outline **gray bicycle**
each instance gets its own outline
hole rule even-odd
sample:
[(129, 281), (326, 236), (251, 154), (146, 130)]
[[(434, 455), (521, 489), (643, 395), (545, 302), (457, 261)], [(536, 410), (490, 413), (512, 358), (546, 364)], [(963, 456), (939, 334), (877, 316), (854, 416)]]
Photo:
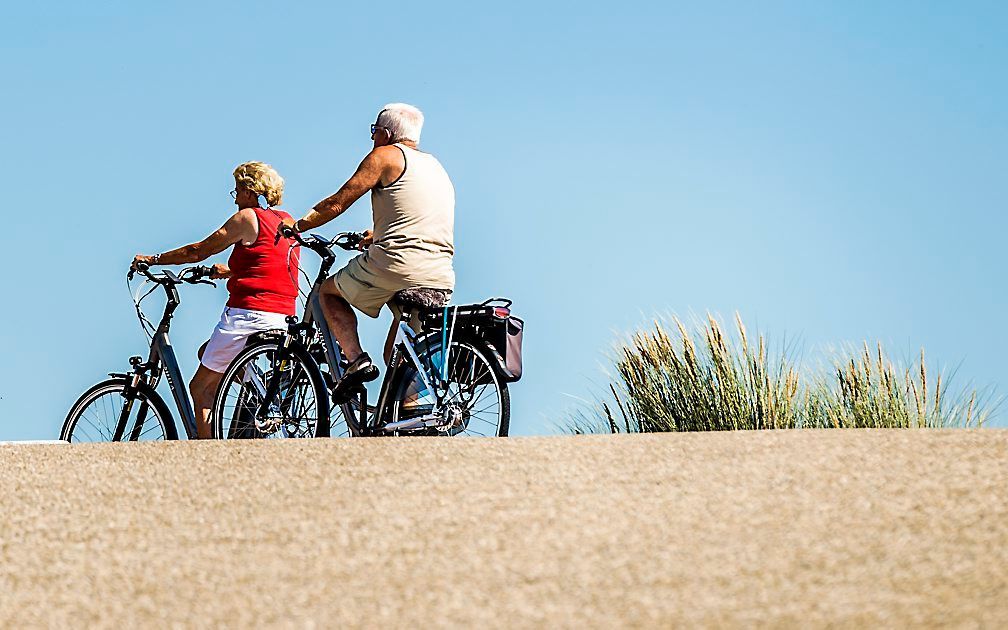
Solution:
[[(166, 377), (188, 439), (196, 438), (195, 416), (168, 333), (173, 315), (180, 303), (177, 287), (181, 284), (215, 284), (209, 280), (212, 270), (206, 266), (189, 267), (176, 274), (168, 269), (153, 274), (144, 264), (137, 270), (154, 286), (141, 295), (147, 283), (143, 283), (133, 296), (135, 308), (141, 325), (151, 342), (147, 361), (136, 355), (129, 359), (132, 370), (128, 373), (109, 373), (110, 378), (88, 389), (72, 406), (62, 427), (60, 439), (71, 442), (91, 442), (155, 440), (177, 440), (179, 434), (168, 405), (155, 389), (162, 376)], [(140, 309), (142, 301), (159, 288), (163, 288), (167, 299), (161, 320), (156, 328)], [(129, 271), (127, 285), (132, 280), (135, 272)]]
[(359, 386), (343, 391), (341, 379), (347, 362), (325, 322), (318, 292), (336, 259), (333, 247), (355, 251), (362, 235), (345, 232), (330, 240), (316, 235), (303, 236), (287, 229), (282, 235), (319, 254), (323, 261), (307, 298), (304, 319), (288, 318), (288, 329), (256, 334), (226, 370), (219, 387), (212, 417), (216, 438), (243, 438), (411, 435), (472, 436), (508, 436), (510, 412), (508, 384), (521, 378), (520, 345), (523, 322), (510, 314), (510, 300), (497, 299), (474, 305), (432, 307), (409, 300), (407, 292), (398, 293), (392, 302), (402, 314), (398, 323), (392, 356), (375, 405), (368, 405), (366, 388)]

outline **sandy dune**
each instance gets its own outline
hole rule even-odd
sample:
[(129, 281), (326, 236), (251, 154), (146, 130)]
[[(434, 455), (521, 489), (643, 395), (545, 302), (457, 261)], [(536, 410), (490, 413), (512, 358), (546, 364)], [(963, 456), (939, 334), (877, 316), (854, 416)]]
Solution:
[(473, 441), (426, 439), (325, 440), (276, 443), (189, 443), (76, 447), (52, 445), (0, 446), (0, 625), (99, 626), (114, 627), (201, 625), (350, 626), (647, 626), (677, 624), (724, 626), (1008, 625), (1008, 430), (979, 431), (839, 431), (533, 438)]

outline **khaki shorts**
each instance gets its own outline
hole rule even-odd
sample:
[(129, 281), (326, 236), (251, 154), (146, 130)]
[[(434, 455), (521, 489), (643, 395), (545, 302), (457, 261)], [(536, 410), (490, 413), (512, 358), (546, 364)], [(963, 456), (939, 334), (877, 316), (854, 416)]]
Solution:
[(389, 286), (384, 283), (381, 278), (370, 272), (362, 261), (365, 255), (361, 254), (354, 258), (334, 275), (333, 279), (341, 295), (354, 307), (372, 318), (378, 318), (382, 306), (389, 302), (397, 291), (405, 287), (399, 286)]

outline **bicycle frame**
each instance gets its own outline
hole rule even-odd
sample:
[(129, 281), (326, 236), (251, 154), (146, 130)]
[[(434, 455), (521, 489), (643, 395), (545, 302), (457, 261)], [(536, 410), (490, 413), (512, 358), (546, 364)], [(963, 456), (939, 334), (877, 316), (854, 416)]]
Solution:
[[(403, 350), (405, 350), (406, 357), (413, 365), (422, 379), (427, 391), (433, 393), (437, 391), (435, 384), (431, 382), (433, 376), (436, 380), (436, 375), (432, 375), (420, 359), (416, 351), (415, 343), (418, 338), (417, 333), (410, 328), (404, 320), (400, 317), (393, 345), (393, 350), (390, 360), (390, 366), (398, 366)], [(389, 369), (382, 384), (376, 409), (376, 418), (382, 417), (389, 402), (390, 392), (392, 381)], [(420, 420), (433, 419), (436, 415), (429, 418), (425, 417)]]
[(152, 343), (151, 354), (149, 361), (155, 365), (164, 368), (164, 373), (181, 419), (189, 439), (194, 439), (196, 435), (196, 426), (195, 413), (172, 345), (169, 338), (167, 327), (163, 330), (159, 330)]
[[(331, 250), (331, 242), (320, 239), (310, 244), (302, 240), (302, 244), (319, 253), (323, 260), (306, 302), (304, 315), (300, 323), (291, 323), (277, 357), (278, 361), (286, 360), (289, 346), (297, 339), (299, 330), (309, 331), (316, 326), (324, 344), (326, 362), (335, 384), (344, 376), (341, 362), (342, 352), (327, 323), (322, 306), (320, 289), (337, 257)], [(406, 359), (413, 364), (430, 392), (436, 392), (432, 377), (418, 356), (414, 346), (418, 336), (406, 323), (403, 318), (399, 318), (391, 359), (383, 379), (377, 405), (373, 408), (372, 423), (383, 417), (390, 398), (391, 374), (398, 365), (404, 350)], [(353, 402), (340, 403), (340, 409), (347, 419), (359, 414), (360, 421), (358, 425), (363, 432), (370, 428), (366, 396), (355, 410)], [(279, 380), (267, 384), (257, 383), (256, 388), (265, 392), (258, 410), (260, 416), (265, 415), (268, 406), (279, 390)], [(246, 379), (255, 380), (260, 378), (259, 374), (246, 373)], [(348, 422), (352, 432), (354, 423)]]
[[(121, 376), (129, 379), (124, 394), (127, 400), (120, 415), (113, 437), (113, 441), (121, 441), (125, 435), (126, 427), (139, 384), (143, 382), (155, 388), (163, 374), (166, 378), (188, 439), (195, 439), (197, 435), (195, 413), (186, 388), (176, 355), (168, 334), (172, 317), (180, 302), (176, 283), (172, 282), (160, 285), (166, 290), (167, 300), (164, 313), (152, 338), (148, 359), (145, 363), (141, 363), (138, 357), (132, 357), (130, 361), (134, 369), (132, 374), (122, 374), (112, 373), (111, 376)], [(147, 406), (145, 402), (138, 413), (137, 418), (130, 433), (130, 439), (135, 440), (146, 418)], [(145, 377), (149, 371), (150, 379)]]
[[(393, 351), (382, 382), (377, 403), (374, 408), (372, 421), (376, 422), (385, 415), (386, 408), (389, 402), (393, 368), (398, 366), (404, 350), (406, 360), (413, 364), (429, 392), (434, 393), (436, 389), (428, 370), (417, 354), (415, 347), (417, 335), (400, 316), (393, 346)], [(327, 361), (337, 381), (343, 377), (343, 371), (338, 357), (342, 356), (338, 343), (329, 328), (322, 309), (319, 291), (317, 286), (311, 293), (309, 301), (310, 308), (306, 314), (304, 323), (308, 325), (315, 324), (321, 333), (326, 352)], [(365, 400), (359, 408), (360, 425), (362, 429), (368, 428), (368, 412)], [(340, 405), (342, 410), (348, 417), (355, 412), (352, 402)], [(432, 416), (421, 420), (433, 419), (437, 416)]]

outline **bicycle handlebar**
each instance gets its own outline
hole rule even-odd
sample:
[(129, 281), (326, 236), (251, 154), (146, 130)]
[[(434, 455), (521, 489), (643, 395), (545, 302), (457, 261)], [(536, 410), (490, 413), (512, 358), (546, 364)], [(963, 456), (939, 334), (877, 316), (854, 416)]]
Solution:
[(139, 272), (152, 282), (163, 285), (175, 285), (183, 283), (194, 284), (208, 284), (212, 286), (217, 286), (214, 282), (204, 279), (211, 277), (213, 270), (210, 266), (201, 265), (185, 268), (177, 275), (169, 270), (165, 270), (158, 274), (151, 273), (149, 264), (141, 262), (137, 264), (135, 269), (131, 268), (128, 274), (128, 279), (132, 280), (135, 272)]
[(348, 251), (357, 250), (364, 237), (362, 233), (350, 232), (338, 233), (333, 239), (329, 240), (314, 234), (309, 235), (306, 239), (302, 234), (296, 231), (290, 225), (281, 224), (278, 235), (295, 241), (301, 245), (321, 254), (329, 253), (329, 248), (334, 245)]

